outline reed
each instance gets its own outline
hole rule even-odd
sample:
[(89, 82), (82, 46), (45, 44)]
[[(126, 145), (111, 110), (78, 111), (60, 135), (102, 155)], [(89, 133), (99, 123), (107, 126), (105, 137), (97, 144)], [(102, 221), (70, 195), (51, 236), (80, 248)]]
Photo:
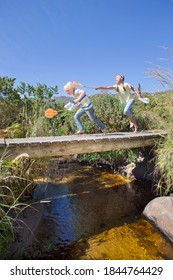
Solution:
[(16, 235), (16, 230), (20, 221), (19, 216), (24, 209), (29, 206), (29, 202), (24, 202), (30, 199), (33, 186), (32, 178), (30, 178), (30, 173), (32, 162), (30, 159), (22, 158), (24, 157), (20, 157), (13, 161), (9, 161), (4, 158), (0, 160), (0, 172), (1, 170), (0, 177), (0, 259), (4, 259), (8, 251), (8, 249), (11, 243), (15, 239)]
[[(158, 129), (162, 129), (167, 130), (168, 134), (157, 146), (155, 150), (156, 157), (156, 161), (155, 174), (159, 179), (157, 183), (156, 189), (159, 195), (170, 195), (173, 191), (173, 171), (172, 173), (173, 167), (173, 126), (172, 128), (173, 118), (173, 71), (162, 66), (158, 65), (151, 69), (148, 73), (160, 82), (165, 90), (164, 92), (160, 93), (155, 93), (154, 96), (155, 107), (150, 114), (150, 117), (152, 112), (153, 116), (155, 125)], [(173, 59), (173, 49), (165, 47), (163, 48), (168, 52), (170, 56), (169, 60), (172, 61)]]

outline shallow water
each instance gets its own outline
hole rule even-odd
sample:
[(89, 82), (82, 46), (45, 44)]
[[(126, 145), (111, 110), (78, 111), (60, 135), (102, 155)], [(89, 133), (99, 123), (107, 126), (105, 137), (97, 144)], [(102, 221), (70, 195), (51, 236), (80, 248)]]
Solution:
[(46, 182), (42, 183), (35, 191), (34, 196), (34, 200), (43, 200), (50, 201), (45, 204), (43, 220), (42, 224), (36, 234), (36, 240), (27, 250), (24, 258), (31, 259), (73, 259), (77, 260), (84, 259), (107, 260), (105, 259), (118, 260), (130, 260), (173, 259), (173, 247), (151, 226), (152, 225), (140, 216), (146, 204), (155, 197), (151, 191), (151, 187), (141, 182), (127, 180), (118, 174), (89, 166), (74, 165), (65, 170), (62, 177), (55, 180), (55, 183)]

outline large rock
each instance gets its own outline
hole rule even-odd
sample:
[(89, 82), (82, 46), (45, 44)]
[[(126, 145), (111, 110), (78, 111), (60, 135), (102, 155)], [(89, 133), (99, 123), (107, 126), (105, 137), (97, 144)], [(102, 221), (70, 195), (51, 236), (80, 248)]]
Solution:
[(143, 212), (144, 217), (148, 220), (166, 237), (173, 243), (173, 196), (170, 196), (166, 197), (159, 197), (154, 199), (148, 203)]

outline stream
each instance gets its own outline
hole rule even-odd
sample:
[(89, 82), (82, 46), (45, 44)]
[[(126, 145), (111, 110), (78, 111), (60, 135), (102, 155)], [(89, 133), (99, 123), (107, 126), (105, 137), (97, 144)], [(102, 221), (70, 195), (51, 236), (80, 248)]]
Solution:
[(41, 181), (39, 186), (35, 190), (33, 195), (34, 201), (45, 201), (42, 221), (35, 234), (35, 241), (25, 251), (22, 257), (24, 259), (83, 260), (160, 260), (173, 259), (173, 248), (156, 230), (151, 224), (142, 217), (141, 213), (148, 202), (155, 197), (150, 186), (145, 183), (131, 179), (127, 179), (116, 173), (100, 168), (75, 163), (63, 166), (56, 177), (45, 180), (37, 179)]

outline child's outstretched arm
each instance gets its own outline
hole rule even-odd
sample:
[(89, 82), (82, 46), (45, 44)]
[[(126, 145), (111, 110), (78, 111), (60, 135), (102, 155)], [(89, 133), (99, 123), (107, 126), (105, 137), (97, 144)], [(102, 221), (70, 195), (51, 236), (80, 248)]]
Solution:
[(96, 89), (94, 90), (103, 90), (101, 89), (105, 90), (103, 89), (107, 90), (111, 90), (116, 88), (113, 86), (99, 86), (94, 88)]

